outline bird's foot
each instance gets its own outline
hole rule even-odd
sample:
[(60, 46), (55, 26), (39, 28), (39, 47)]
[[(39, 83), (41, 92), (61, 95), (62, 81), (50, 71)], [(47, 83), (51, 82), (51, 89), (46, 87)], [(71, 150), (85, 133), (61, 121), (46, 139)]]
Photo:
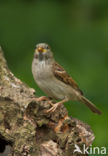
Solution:
[(53, 112), (63, 103), (59, 102), (55, 104), (52, 103), (52, 105), (51, 103), (52, 107), (46, 111), (46, 113)]
[(66, 96), (63, 100), (54, 104), (50, 101), (52, 104), (51, 103), (52, 107), (46, 111), (46, 113), (53, 112), (62, 104), (63, 104), (63, 103), (68, 101), (68, 98)]

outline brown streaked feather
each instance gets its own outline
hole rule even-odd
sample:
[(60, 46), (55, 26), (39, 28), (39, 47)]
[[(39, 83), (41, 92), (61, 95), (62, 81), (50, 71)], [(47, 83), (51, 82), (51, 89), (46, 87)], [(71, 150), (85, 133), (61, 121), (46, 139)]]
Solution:
[(83, 93), (79, 88), (77, 84), (72, 78), (72, 77), (69, 76), (67, 72), (62, 68), (64, 67), (62, 67), (57, 63), (55, 62), (53, 65), (53, 72), (57, 79), (58, 79), (64, 82), (64, 83), (69, 85), (73, 87), (73, 88), (81, 93), (82, 96), (83, 94)]

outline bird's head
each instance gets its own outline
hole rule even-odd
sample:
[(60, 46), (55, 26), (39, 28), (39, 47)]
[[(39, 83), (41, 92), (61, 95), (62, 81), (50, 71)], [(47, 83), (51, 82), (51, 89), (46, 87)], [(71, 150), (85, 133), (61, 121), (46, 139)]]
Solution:
[(40, 43), (36, 45), (35, 50), (35, 55), (34, 56), (35, 58), (41, 60), (39, 61), (46, 60), (54, 57), (53, 56), (53, 55), (51, 50), (48, 44), (44, 43)]

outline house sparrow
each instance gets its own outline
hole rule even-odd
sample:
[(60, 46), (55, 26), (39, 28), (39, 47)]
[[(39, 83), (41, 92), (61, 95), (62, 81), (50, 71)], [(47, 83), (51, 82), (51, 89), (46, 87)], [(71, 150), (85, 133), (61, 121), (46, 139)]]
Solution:
[[(53, 56), (53, 53), (50, 48), (48, 44), (43, 43), (37, 44), (36, 47), (32, 64), (32, 71), (35, 82), (36, 82), (40, 89), (44, 91), (47, 95), (53, 99), (58, 100), (60, 100), (61, 101), (54, 104), (50, 103), (53, 105), (47, 112), (51, 112), (55, 111), (58, 106), (65, 102), (70, 101), (68, 100), (76, 101), (80, 101), (88, 106), (92, 112), (99, 114), (101, 114), (101, 111), (96, 108), (96, 106), (85, 97), (84, 96), (82, 92), (79, 88), (77, 84), (68, 74), (55, 60)], [(46, 97), (41, 97), (37, 100), (41, 101)]]

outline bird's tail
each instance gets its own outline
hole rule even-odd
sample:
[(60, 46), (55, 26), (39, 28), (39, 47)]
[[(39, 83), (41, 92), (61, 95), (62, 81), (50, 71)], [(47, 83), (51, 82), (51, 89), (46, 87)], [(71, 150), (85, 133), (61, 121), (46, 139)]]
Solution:
[(80, 101), (89, 107), (91, 111), (100, 115), (101, 114), (103, 113), (93, 104), (93, 103), (83, 96), (81, 96)]

